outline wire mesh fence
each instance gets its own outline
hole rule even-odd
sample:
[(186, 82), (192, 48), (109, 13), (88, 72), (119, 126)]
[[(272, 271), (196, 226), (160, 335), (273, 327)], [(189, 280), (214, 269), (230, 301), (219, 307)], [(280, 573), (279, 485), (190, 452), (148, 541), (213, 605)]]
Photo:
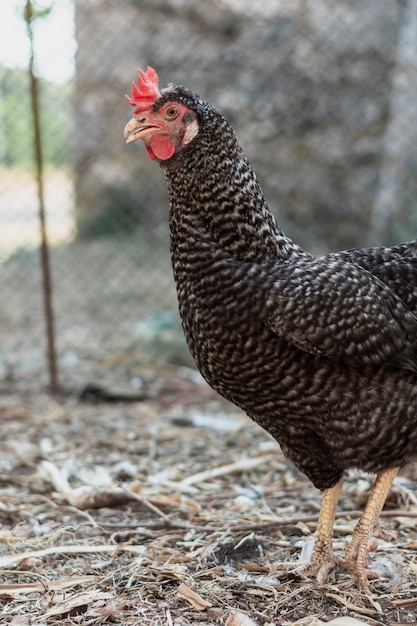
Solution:
[(51, 258), (56, 347), (61, 384), (75, 385), (105, 376), (139, 385), (144, 366), (155, 359), (191, 364), (180, 330), (169, 258), (167, 199), (162, 175), (139, 145), (125, 146), (122, 131), (132, 112), (124, 98), (138, 67), (155, 66), (163, 82), (184, 83), (216, 106), (229, 118), (251, 160), (273, 211), (287, 234), (315, 253), (346, 247), (381, 244), (414, 238), (417, 228), (417, 2), (413, 0), (331, 0), (271, 0), (260, 4), (242, 0), (68, 0), (35, 2), (0, 0), (0, 17), (4, 33), (0, 50), (0, 281), (3, 299), (0, 330), (0, 372), (6, 384), (39, 385), (49, 381), (45, 352), (45, 325), (39, 255), (39, 201), (33, 133), (33, 107), (28, 70), (30, 63), (30, 34), (33, 38), (34, 70), (38, 82), (46, 222)]

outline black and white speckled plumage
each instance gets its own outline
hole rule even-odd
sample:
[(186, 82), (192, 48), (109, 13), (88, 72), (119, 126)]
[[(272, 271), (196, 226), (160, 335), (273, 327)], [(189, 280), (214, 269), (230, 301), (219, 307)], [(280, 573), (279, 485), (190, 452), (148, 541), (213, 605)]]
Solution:
[(199, 132), (192, 142), (161, 163), (169, 189), (172, 264), (178, 293), (179, 308), (187, 343), (203, 376), (214, 389), (241, 408), (277, 439), (288, 458), (322, 490), (334, 485), (346, 469), (355, 467), (374, 472), (409, 462), (417, 457), (417, 316), (417, 241), (393, 247), (352, 250), (320, 257), (311, 256), (283, 234), (274, 221), (252, 169), (227, 121), (213, 108), (182, 87), (169, 86), (154, 106), (155, 112), (165, 101), (178, 101), (197, 113)]

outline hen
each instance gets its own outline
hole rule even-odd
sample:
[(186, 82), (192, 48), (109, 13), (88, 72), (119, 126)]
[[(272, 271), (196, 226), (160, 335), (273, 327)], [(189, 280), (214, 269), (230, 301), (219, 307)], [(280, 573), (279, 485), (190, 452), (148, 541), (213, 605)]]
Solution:
[[(376, 546), (376, 537), (387, 537), (378, 527), (380, 513), (398, 469), (417, 457), (417, 241), (392, 247), (353, 250), (316, 257), (303, 250), (280, 230), (268, 208), (251, 166), (227, 120), (210, 105), (184, 87), (171, 85), (160, 91), (156, 72), (151, 68), (139, 72), (138, 84), (133, 83), (132, 96), (127, 99), (136, 109), (124, 132), (127, 144), (141, 138), (151, 159), (156, 159), (166, 176), (170, 206), (171, 255), (182, 323), (188, 346), (202, 375), (213, 388), (244, 411), (275, 438), (288, 458), (324, 493), (313, 552), (303, 572), (323, 581), (337, 562), (356, 575), (362, 587), (369, 593), (369, 580), (379, 575), (368, 568), (368, 555)], [(332, 537), (335, 512), (345, 470), (356, 468), (378, 474), (370, 496), (342, 562), (332, 552)]]

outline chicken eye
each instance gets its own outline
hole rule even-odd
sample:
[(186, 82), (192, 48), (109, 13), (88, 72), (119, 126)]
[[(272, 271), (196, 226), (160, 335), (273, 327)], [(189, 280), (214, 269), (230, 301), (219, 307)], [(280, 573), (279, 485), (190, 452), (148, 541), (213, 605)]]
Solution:
[(179, 112), (179, 108), (175, 105), (171, 105), (166, 109), (165, 114), (166, 118), (172, 120), (176, 118), (178, 116)]

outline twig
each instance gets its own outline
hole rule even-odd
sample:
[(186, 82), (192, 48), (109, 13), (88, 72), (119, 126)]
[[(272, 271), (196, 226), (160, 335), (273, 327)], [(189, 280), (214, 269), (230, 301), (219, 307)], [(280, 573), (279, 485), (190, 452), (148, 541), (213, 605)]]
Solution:
[(171, 519), (156, 506), (152, 504), (149, 500), (125, 487), (124, 486), (124, 490), (132, 499), (136, 500), (146, 506), (149, 510), (153, 512), (159, 517), (165, 521), (168, 526), (172, 525)]
[[(190, 476), (177, 483), (176, 485), (179, 490), (183, 487), (187, 487), (199, 482), (204, 482), (211, 479), (228, 474), (249, 470), (267, 462), (273, 457), (270, 456), (264, 456), (260, 457), (241, 460), (231, 464), (218, 466)], [(171, 481), (171, 485), (175, 484)]]
[[(315, 515), (304, 515), (306, 516), (277, 517), (266, 521), (250, 523), (237, 523), (233, 524), (233, 531), (237, 532), (257, 530), (265, 529), (277, 526), (297, 525), (299, 523), (306, 523), (317, 522), (319, 516)], [(172, 520), (166, 516), (160, 511), (162, 518), (170, 528), (175, 529), (194, 530), (212, 532), (223, 532), (230, 531), (230, 526), (197, 524)], [(381, 517), (389, 518), (402, 517), (417, 517), (417, 512), (406, 512), (395, 510), (391, 511), (382, 511)], [(336, 519), (348, 517), (352, 519), (359, 519), (362, 515), (363, 511), (357, 510), (346, 512), (340, 512), (335, 515)], [(106, 522), (100, 522), (100, 526), (104, 528), (109, 527), (113, 528), (134, 529), (138, 527), (134, 524), (122, 524)], [(158, 522), (141, 522), (141, 526), (150, 529), (157, 529), (164, 528), (165, 525)]]
[(402, 600), (395, 600), (391, 601), (391, 605), (395, 608), (409, 608), (415, 606), (417, 606), (417, 598), (408, 598), (410, 599)]
[(378, 612), (376, 610), (363, 607), (356, 605), (349, 601), (345, 598), (335, 593), (326, 593), (325, 595), (335, 600), (341, 604), (349, 610), (353, 610), (368, 616), (374, 615)]
[(43, 285), (43, 300), (47, 346), (47, 356), (49, 375), (49, 385), (52, 391), (59, 391), (57, 355), (55, 345), (55, 326), (52, 291), (52, 281), (49, 250), (46, 225), (46, 216), (44, 192), (44, 163), (42, 146), (38, 80), (35, 74), (34, 67), (35, 63), (34, 38), (32, 23), (36, 16), (34, 12), (31, 0), (26, 0), (25, 15), (28, 36), (30, 44), (29, 73), (31, 93), (31, 99), (33, 119), (35, 162), (36, 166), (36, 177), (38, 193), (40, 231), (41, 240), (40, 251)]
[(117, 553), (122, 551), (143, 554), (144, 548), (142, 545), (132, 545), (128, 544), (116, 545), (102, 544), (104, 545), (83, 545), (73, 545), (51, 546), (47, 548), (39, 550), (18, 553), (0, 557), (0, 568), (8, 567), (27, 559), (38, 558), (42, 558), (53, 555), (68, 554), (111, 553)]
[(51, 580), (42, 580), (41, 582), (31, 583), (8, 583), (0, 584), (0, 596), (6, 595), (9, 596), (13, 596), (24, 593), (30, 593), (34, 591), (44, 592), (50, 590), (60, 590), (69, 588), (96, 580), (97, 577), (92, 575), (86, 575), (84, 576), (76, 576), (65, 579)]

